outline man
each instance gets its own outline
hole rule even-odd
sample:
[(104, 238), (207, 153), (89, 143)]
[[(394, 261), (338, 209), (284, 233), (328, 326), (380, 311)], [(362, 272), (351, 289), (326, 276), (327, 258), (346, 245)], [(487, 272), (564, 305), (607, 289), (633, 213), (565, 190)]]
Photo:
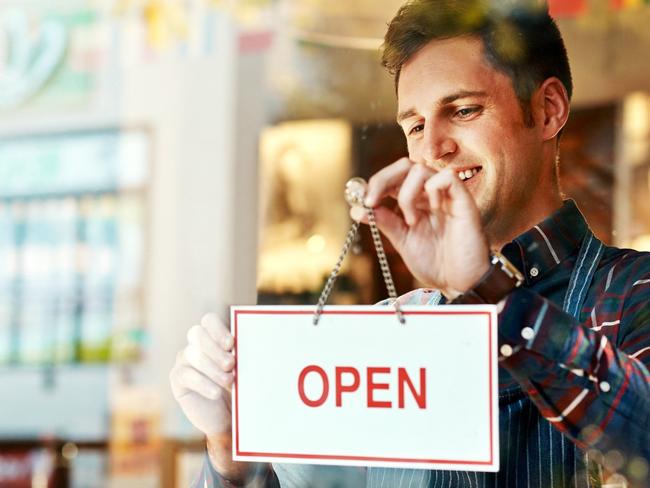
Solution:
[[(573, 202), (562, 200), (557, 173), (560, 134), (568, 118), (572, 83), (566, 52), (558, 28), (537, 1), (528, 7), (504, 12), (473, 0), (414, 0), (402, 7), (388, 28), (382, 62), (395, 77), (398, 99), (398, 121), (407, 138), (409, 157), (386, 167), (370, 179), (366, 205), (375, 209), (378, 226), (399, 252), (414, 276), (431, 288), (442, 291), (444, 301), (462, 303), (499, 303), (499, 387), (501, 469), (497, 474), (368, 468), (365, 484), (375, 487), (576, 487), (601, 486), (603, 474), (599, 461), (617, 459), (615, 467), (637, 486), (650, 486), (648, 467), (650, 455), (650, 254), (604, 246), (595, 238)], [(196, 486), (307, 486), (315, 482), (300, 475), (300, 469), (233, 463), (230, 456), (230, 389), (233, 379), (232, 335), (214, 317), (208, 316), (189, 332), (189, 344), (180, 354), (171, 375), (173, 392), (191, 421), (207, 436), (208, 459)], [(441, 294), (418, 289), (400, 298), (401, 303), (437, 303)], [(399, 210), (388, 209), (382, 202), (391, 197), (397, 200)]]

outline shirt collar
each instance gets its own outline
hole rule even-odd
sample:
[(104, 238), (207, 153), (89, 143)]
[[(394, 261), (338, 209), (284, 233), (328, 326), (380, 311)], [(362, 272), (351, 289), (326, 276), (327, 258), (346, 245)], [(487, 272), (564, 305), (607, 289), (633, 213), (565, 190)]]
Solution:
[(556, 211), (542, 222), (517, 237), (511, 242), (505, 245), (501, 252), (524, 274), (528, 287), (543, 278), (559, 264), (577, 251), (588, 229), (588, 224), (573, 200), (566, 200), (561, 208)]

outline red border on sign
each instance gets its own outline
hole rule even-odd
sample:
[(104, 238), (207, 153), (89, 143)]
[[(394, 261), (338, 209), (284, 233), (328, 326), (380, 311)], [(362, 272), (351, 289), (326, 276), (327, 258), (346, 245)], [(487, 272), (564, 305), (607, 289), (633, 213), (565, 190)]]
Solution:
[[(242, 452), (239, 447), (239, 418), (237, 381), (238, 377), (238, 369), (236, 363), (234, 376), (235, 392), (235, 403), (236, 455), (244, 457), (270, 457), (283, 458), (337, 460), (348, 461), (376, 461), (430, 464), (446, 464), (489, 465), (493, 464), (494, 456), (492, 414), (493, 416), (492, 345), (492, 317), (490, 312), (483, 311), (479, 312), (444, 311), (403, 311), (403, 315), (486, 315), (488, 320), (488, 355), (490, 359), (488, 372), (489, 376), (489, 409), (490, 451), (489, 460), (483, 461), (449, 460), (406, 458), (399, 458), (360, 456), (353, 456), (318, 454), (275, 453), (263, 452)], [(314, 311), (304, 310), (235, 310), (234, 316), (235, 357), (237, 357), (237, 342), (238, 314), (255, 315), (313, 315)], [(395, 310), (381, 311), (349, 311), (339, 310), (327, 311), (323, 310), (322, 315), (393, 315)]]

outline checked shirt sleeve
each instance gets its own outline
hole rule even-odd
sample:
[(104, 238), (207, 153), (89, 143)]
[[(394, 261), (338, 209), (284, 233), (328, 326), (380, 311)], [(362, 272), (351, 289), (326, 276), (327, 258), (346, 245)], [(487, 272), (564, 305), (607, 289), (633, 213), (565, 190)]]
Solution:
[(192, 484), (190, 488), (280, 488), (280, 484), (270, 464), (254, 464), (253, 473), (248, 481), (244, 484), (235, 484), (220, 476), (213, 467), (206, 452), (204, 456), (203, 466), (197, 477)]
[(519, 383), (546, 419), (571, 438), (581, 449), (594, 448), (603, 452), (615, 448), (626, 454), (629, 460), (636, 455), (650, 460), (650, 261), (644, 258), (648, 271), (644, 279), (637, 273), (622, 273), (622, 279), (611, 283), (611, 291), (600, 295), (588, 320), (582, 324), (554, 304), (532, 291), (524, 289), (515, 290), (508, 298), (500, 315), (499, 336), (501, 363)]

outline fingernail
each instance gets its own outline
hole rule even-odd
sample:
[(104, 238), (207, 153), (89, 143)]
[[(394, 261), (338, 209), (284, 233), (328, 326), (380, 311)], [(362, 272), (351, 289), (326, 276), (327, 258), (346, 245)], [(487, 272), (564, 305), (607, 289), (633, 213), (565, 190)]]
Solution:
[(223, 342), (223, 347), (227, 349), (229, 349), (233, 347), (233, 338), (231, 337), (227, 337)]

